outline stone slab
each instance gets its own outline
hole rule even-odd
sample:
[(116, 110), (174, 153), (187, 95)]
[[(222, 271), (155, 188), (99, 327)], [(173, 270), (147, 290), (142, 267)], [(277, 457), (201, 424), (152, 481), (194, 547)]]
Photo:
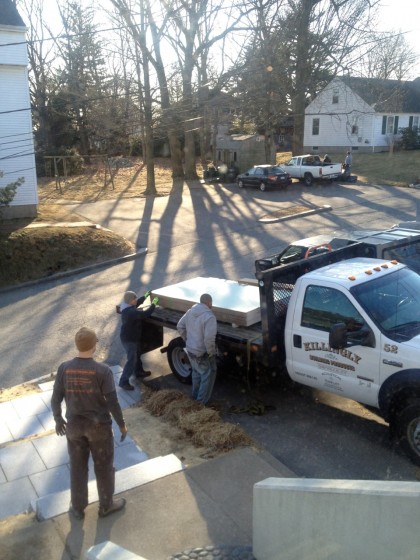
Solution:
[(261, 319), (259, 291), (258, 287), (224, 279), (197, 277), (176, 284), (152, 290), (151, 298), (158, 297), (161, 306), (180, 311), (187, 311), (193, 304), (198, 303), (203, 293), (209, 293), (213, 299), (213, 312), (218, 320), (240, 326), (247, 326), (258, 323)]
[(36, 492), (28, 477), (8, 482), (0, 485), (0, 492), (1, 496), (0, 503), (0, 520), (10, 516), (17, 515), (31, 510), (31, 501), (37, 498)]
[(109, 541), (104, 542), (91, 547), (86, 551), (85, 558), (87, 560), (145, 560), (144, 558), (121, 547)]
[(420, 516), (420, 488), (417, 482), (353, 480), (333, 480), (268, 478), (255, 485), (253, 499), (253, 555), (260, 560), (277, 560), (282, 557), (290, 560), (338, 558), (342, 560), (352, 560), (359, 558), (374, 560), (414, 560), (418, 558), (420, 547), (420, 534), (418, 530), (418, 520)]
[(46, 467), (31, 441), (27, 441), (0, 449), (0, 464), (8, 481), (13, 481), (32, 474), (46, 470)]
[(41, 396), (44, 393), (37, 393), (35, 394), (19, 398), (12, 401), (12, 405), (15, 409), (19, 417), (23, 418), (37, 414), (40, 414), (48, 411), (48, 407), (43, 400)]
[(38, 497), (57, 492), (60, 492), (68, 489), (70, 484), (70, 473), (68, 465), (62, 465), (28, 476), (35, 490)]
[(59, 436), (54, 432), (53, 434), (32, 440), (33, 445), (34, 445), (47, 468), (50, 469), (58, 466), (67, 464), (69, 462), (67, 446), (67, 438), (64, 436)]
[(17, 440), (31, 436), (41, 434), (45, 431), (43, 425), (35, 414), (34, 416), (27, 416), (23, 418), (12, 418), (6, 421), (7, 426), (12, 435), (12, 440)]

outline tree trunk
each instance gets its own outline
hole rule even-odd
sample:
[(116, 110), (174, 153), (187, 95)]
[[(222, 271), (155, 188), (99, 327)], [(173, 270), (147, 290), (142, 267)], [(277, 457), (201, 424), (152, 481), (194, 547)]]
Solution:
[(294, 116), (294, 130), (292, 146), (292, 152), (294, 156), (303, 153), (305, 112), (306, 104), (307, 81), (310, 73), (308, 67), (308, 57), (310, 37), (309, 33), (311, 13), (314, 7), (321, 0), (302, 0), (300, 7), (300, 17), (298, 21), (297, 34), (296, 76), (294, 100), (292, 109)]
[(142, 56), (142, 63), (144, 83), (144, 116), (145, 138), (144, 152), (143, 156), (146, 163), (147, 177), (147, 183), (146, 194), (153, 195), (157, 194), (155, 182), (154, 159), (153, 123), (152, 102), (152, 98), (150, 84), (149, 65), (148, 52), (146, 42), (146, 31), (144, 2), (141, 0), (140, 4), (141, 18), (141, 23), (139, 37), (139, 44)]

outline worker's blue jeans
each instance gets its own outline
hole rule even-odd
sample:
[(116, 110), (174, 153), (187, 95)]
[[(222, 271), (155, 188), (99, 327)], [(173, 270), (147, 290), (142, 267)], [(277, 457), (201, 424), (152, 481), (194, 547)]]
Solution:
[(192, 397), (203, 404), (207, 404), (211, 397), (216, 377), (217, 369), (215, 357), (209, 357), (208, 353), (198, 357), (187, 352), (192, 368)]
[(137, 359), (137, 342), (120, 340), (126, 352), (127, 356), (127, 360), (124, 366), (122, 374), (119, 381), (119, 385), (122, 386), (129, 383), (130, 377), (135, 374), (135, 370)]

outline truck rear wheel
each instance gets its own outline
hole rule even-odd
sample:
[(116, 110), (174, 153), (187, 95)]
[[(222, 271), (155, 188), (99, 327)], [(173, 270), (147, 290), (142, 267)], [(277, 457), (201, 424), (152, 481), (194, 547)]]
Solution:
[(304, 184), (307, 186), (311, 186), (313, 182), (313, 177), (311, 173), (305, 173), (304, 176)]
[(181, 383), (190, 384), (192, 383), (192, 369), (187, 355), (185, 351), (185, 342), (180, 336), (170, 341), (167, 348), (167, 357), (169, 365), (173, 374)]
[(397, 434), (401, 447), (404, 451), (416, 465), (420, 466), (420, 400), (402, 409), (396, 417), (396, 428)]

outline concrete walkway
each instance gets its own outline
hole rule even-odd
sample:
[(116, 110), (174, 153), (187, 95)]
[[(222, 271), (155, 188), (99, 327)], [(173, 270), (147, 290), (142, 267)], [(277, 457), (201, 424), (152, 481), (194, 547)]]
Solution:
[[(41, 392), (6, 402), (0, 404), (0, 519), (30, 511), (35, 511), (39, 520), (49, 518), (67, 511), (70, 499), (69, 488), (69, 464), (66, 437), (57, 437), (50, 404), (52, 392), (53, 380), (38, 383)], [(154, 459), (151, 465), (148, 457), (128, 435), (122, 444), (116, 436), (115, 443), (116, 493), (132, 488), (146, 477), (147, 481), (154, 479), (159, 472), (176, 471), (182, 469), (182, 465), (176, 458), (164, 459), (159, 466)], [(119, 366), (111, 367), (114, 375), (119, 401), (123, 409), (131, 406), (140, 400), (141, 396), (139, 387), (129, 393), (118, 387), (118, 380), (122, 370)], [(91, 503), (97, 501), (96, 484), (92, 463), (89, 469), (90, 476), (89, 493)], [(149, 463), (141, 468), (141, 473), (132, 469), (145, 462)], [(119, 434), (118, 426), (114, 425), (114, 433)]]

